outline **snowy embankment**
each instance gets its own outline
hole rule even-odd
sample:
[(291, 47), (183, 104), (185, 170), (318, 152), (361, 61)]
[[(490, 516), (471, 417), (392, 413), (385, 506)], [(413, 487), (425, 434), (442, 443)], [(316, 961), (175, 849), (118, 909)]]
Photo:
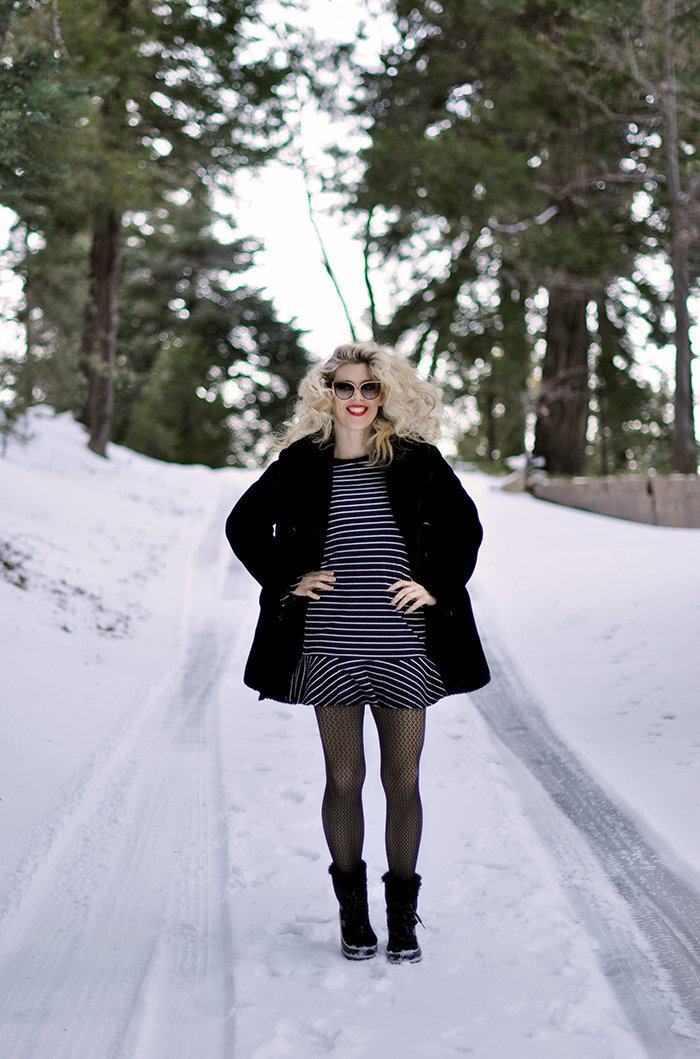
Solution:
[[(312, 710), (259, 702), (240, 680), (256, 614), (256, 588), (228, 551), (223, 536), (224, 515), (254, 474), (163, 465), (113, 446), (109, 462), (88, 452), (79, 427), (67, 418), (35, 413), (33, 442), (0, 460), (0, 530), (6, 579), (0, 581), (3, 682), (0, 793), (2, 888), (0, 895), (0, 1040), (3, 1059), (196, 1059), (297, 1059), (319, 1053), (345, 1058), (471, 1054), (489, 1059), (640, 1059), (645, 1055), (693, 1055), (692, 1026), (668, 999), (676, 1033), (659, 1023), (659, 1049), (641, 1044), (605, 972), (598, 939), (584, 924), (559, 861), (542, 838), (541, 816), (557, 817), (465, 696), (453, 698), (431, 709), (423, 772), (426, 825), (421, 861), (424, 962), (393, 968), (381, 957), (356, 966), (342, 959), (319, 814), (323, 766)], [(494, 492), (486, 478), (468, 477), (488, 533), (475, 586), (477, 614), (493, 642), (505, 645), (558, 731), (607, 790), (637, 813), (694, 883), (700, 860), (696, 839), (700, 737), (695, 720), (698, 601), (698, 533), (621, 523)], [(380, 876), (384, 868), (376, 741), (368, 724), (367, 850), (373, 919), (382, 928)], [(590, 871), (583, 881), (618, 930), (621, 899)], [(587, 859), (586, 850), (561, 830), (568, 857)]]
[(700, 877), (700, 530), (656, 527), (601, 516), (494, 490), (486, 478), (464, 479), (480, 510), (486, 533), (472, 592), (481, 624), (506, 645), (526, 683), (544, 707), (555, 727), (601, 781), (635, 812)]

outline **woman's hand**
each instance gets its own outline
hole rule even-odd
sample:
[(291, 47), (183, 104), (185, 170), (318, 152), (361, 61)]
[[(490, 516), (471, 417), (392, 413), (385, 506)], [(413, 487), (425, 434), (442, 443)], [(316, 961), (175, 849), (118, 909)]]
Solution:
[(306, 596), (314, 600), (319, 600), (320, 596), (315, 592), (326, 591), (332, 591), (332, 584), (336, 579), (332, 570), (325, 570), (321, 571), (313, 571), (306, 574), (301, 580), (298, 586), (294, 589), (293, 594), (299, 596)]
[(391, 603), (397, 610), (401, 610), (409, 603), (411, 603), (405, 614), (411, 613), (423, 606), (434, 606), (438, 601), (423, 586), (412, 580), (403, 580), (396, 582), (389, 587), (388, 591), (397, 593)]

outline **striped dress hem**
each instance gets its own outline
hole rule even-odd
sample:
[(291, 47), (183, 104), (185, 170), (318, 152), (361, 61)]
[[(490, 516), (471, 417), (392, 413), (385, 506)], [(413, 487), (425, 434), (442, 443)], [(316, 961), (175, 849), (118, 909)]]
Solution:
[(339, 658), (308, 654), (302, 656), (292, 679), (290, 702), (321, 707), (340, 705), (367, 705), (375, 707), (397, 709), (423, 709), (446, 696), (446, 690), (434, 665), (426, 656), (398, 657), (368, 660), (347, 657)]

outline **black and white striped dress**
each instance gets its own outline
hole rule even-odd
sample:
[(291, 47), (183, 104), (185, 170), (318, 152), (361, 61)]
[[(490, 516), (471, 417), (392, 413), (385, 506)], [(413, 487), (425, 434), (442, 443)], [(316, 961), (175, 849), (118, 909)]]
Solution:
[(333, 570), (336, 578), (332, 592), (321, 592), (319, 601), (310, 600), (306, 618), (303, 654), (292, 681), (291, 701), (318, 706), (366, 704), (392, 708), (424, 708), (446, 694), (439, 674), (426, 655), (424, 617), (422, 608), (410, 615), (391, 606), (390, 584), (411, 578), (405, 544), (392, 515), (383, 468), (370, 466), (368, 457), (348, 460), (334, 460), (332, 495), (322, 569)]

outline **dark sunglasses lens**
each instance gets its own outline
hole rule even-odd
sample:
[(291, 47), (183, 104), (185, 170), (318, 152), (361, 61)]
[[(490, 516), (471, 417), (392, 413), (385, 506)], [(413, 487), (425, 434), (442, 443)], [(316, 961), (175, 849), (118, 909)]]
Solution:
[(353, 385), (349, 383), (337, 382), (332, 385), (337, 398), (346, 399), (353, 395), (355, 389)]
[(381, 384), (374, 382), (369, 382), (361, 385), (360, 390), (363, 397), (368, 400), (377, 398), (381, 391)]

